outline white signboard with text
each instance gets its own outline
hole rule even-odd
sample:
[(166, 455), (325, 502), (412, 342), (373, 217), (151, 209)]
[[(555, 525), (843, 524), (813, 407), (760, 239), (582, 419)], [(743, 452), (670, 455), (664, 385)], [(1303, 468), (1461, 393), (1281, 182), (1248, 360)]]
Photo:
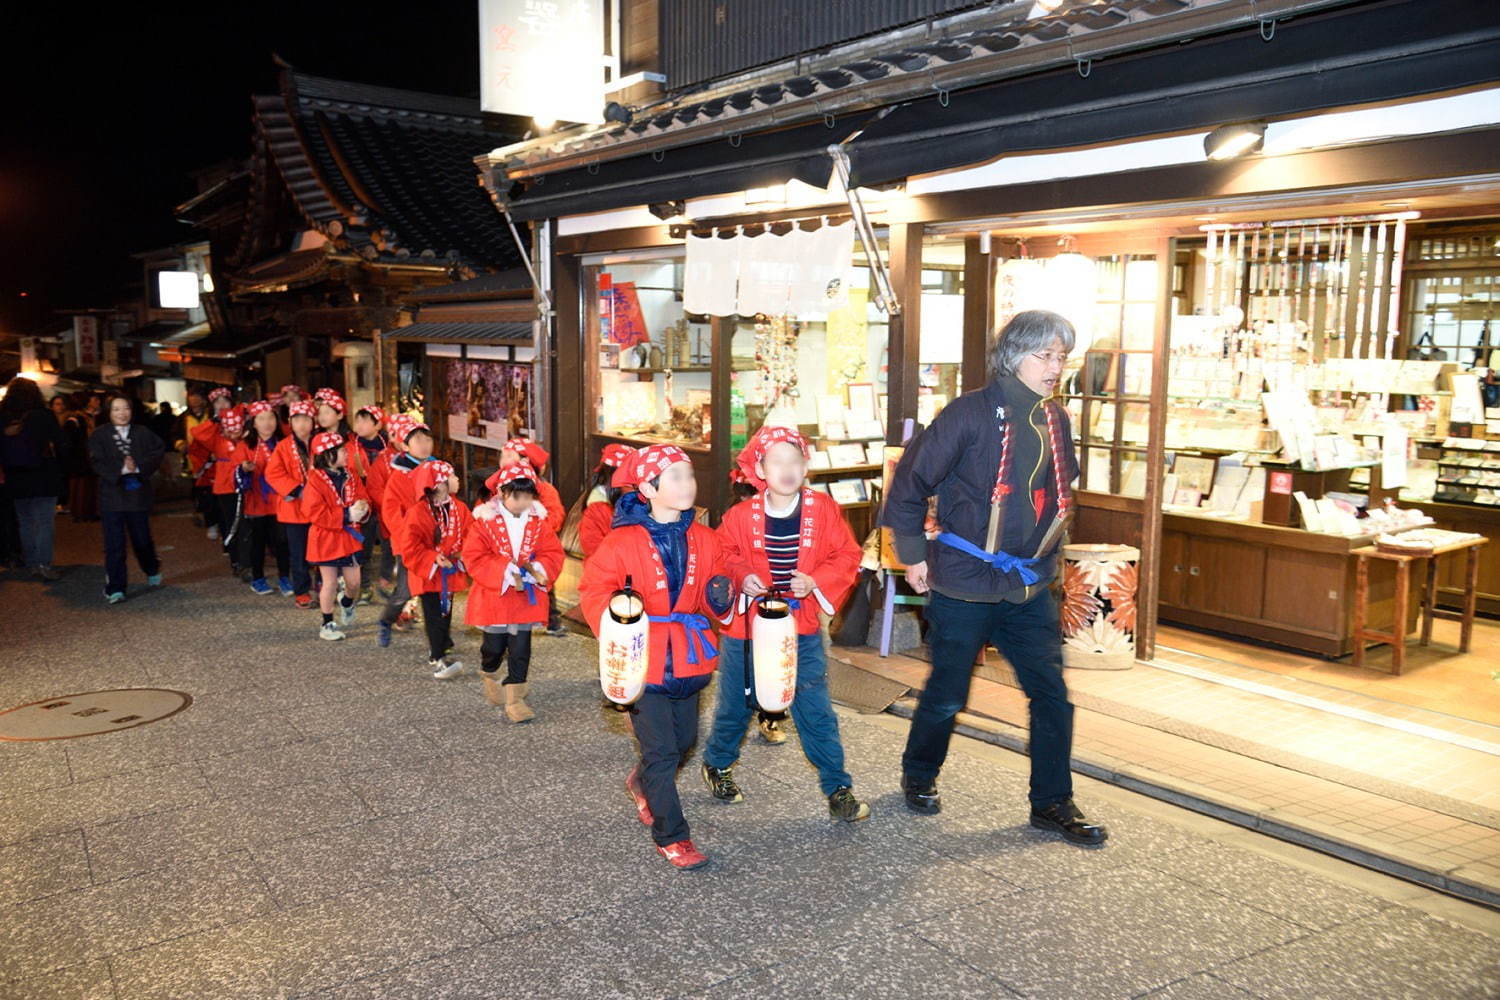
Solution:
[(602, 122), (604, 74), (604, 29), (602, 0), (479, 0), (481, 104), (484, 111), (530, 117), (543, 126), (558, 121), (589, 123)]

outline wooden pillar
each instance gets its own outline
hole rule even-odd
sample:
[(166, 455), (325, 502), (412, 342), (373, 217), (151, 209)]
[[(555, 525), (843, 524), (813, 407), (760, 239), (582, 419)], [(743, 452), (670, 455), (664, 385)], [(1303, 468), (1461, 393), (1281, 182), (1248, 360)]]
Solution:
[(712, 481), (709, 490), (699, 490), (698, 505), (709, 507), (712, 524), (717, 525), (730, 500), (729, 470), (734, 458), (730, 446), (730, 422), (732, 379), (732, 340), (736, 325), (736, 318), (713, 316), (710, 321), (712, 351), (711, 398), (712, 437), (710, 443), (710, 464), (713, 471)]
[(894, 445), (901, 444), (902, 420), (917, 417), (921, 308), (921, 259), (923, 226), (919, 223), (899, 223), (890, 225), (888, 258), (893, 289), (900, 303), (901, 312), (889, 317), (887, 363), (889, 406), (887, 421), (887, 443)]
[(1165, 444), (1171, 327), (1173, 304), (1173, 278), (1178, 240), (1169, 237), (1157, 241), (1154, 251), (1158, 264), (1157, 309), (1151, 382), (1146, 481), (1142, 504), (1141, 557), (1138, 565), (1136, 655), (1139, 660), (1151, 660), (1155, 655), (1162, 556), (1162, 488), (1165, 469)]
[(550, 335), (537, 344), (538, 378), (546, 372), (551, 388), (548, 412), (538, 414), (538, 421), (549, 421), (545, 435), (552, 448), (553, 477), (564, 503), (569, 506), (584, 488), (589, 468), (587, 415), (589, 411), (588, 395), (594, 390), (587, 383), (588, 361), (585, 352), (592, 349), (581, 311), (580, 266), (576, 256), (554, 254), (551, 267), (554, 316)]
[(307, 353), (307, 340), (306, 335), (300, 332), (295, 332), (292, 338), (292, 353), (291, 366), (293, 383), (304, 387), (311, 391), (308, 385)]
[(963, 337), (963, 361), (961, 371), (961, 390), (968, 392), (979, 388), (988, 383), (987, 356), (992, 336), (995, 319), (994, 308), (994, 271), (992, 255), (983, 244), (987, 242), (977, 235), (965, 238)]

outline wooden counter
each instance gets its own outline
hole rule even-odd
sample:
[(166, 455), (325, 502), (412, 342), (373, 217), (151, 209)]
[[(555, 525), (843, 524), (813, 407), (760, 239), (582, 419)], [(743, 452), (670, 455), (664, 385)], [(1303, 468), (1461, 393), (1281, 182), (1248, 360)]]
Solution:
[[(1160, 619), (1336, 658), (1352, 652), (1356, 562), (1352, 551), (1373, 542), (1373, 536), (1347, 538), (1270, 525), (1254, 524), (1170, 512), (1163, 517), (1163, 541), (1160, 564)], [(1140, 500), (1080, 493), (1078, 518), (1073, 536), (1076, 541), (1139, 544)], [(1388, 564), (1370, 567), (1369, 620), (1373, 623), (1389, 622), (1394, 609), (1394, 572)]]

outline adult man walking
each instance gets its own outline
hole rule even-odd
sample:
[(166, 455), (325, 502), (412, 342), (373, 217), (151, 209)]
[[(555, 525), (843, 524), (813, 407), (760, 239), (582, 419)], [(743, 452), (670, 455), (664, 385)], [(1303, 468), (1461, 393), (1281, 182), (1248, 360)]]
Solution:
[[(1070, 763), (1073, 710), (1062, 675), (1060, 628), (1057, 607), (1047, 587), (1056, 571), (1057, 521), (1068, 517), (1078, 468), (1067, 413), (1053, 397), (1076, 336), (1070, 322), (1054, 312), (1020, 312), (998, 333), (990, 354), (991, 382), (954, 400), (908, 445), (894, 474), (882, 521), (893, 533), (898, 557), (907, 565), (907, 581), (919, 592), (930, 592), (926, 613), (932, 670), (915, 712), (903, 759), (902, 785), (908, 807), (917, 813), (936, 814), (942, 807), (935, 782), (947, 754), (956, 714), (966, 705), (975, 659), (986, 644), (992, 644), (1008, 659), (1030, 703), (1031, 825), (1059, 833), (1073, 843), (1096, 845), (1108, 838), (1104, 827), (1088, 823), (1073, 802)], [(939, 531), (930, 541), (925, 530), (929, 497), (936, 496)]]

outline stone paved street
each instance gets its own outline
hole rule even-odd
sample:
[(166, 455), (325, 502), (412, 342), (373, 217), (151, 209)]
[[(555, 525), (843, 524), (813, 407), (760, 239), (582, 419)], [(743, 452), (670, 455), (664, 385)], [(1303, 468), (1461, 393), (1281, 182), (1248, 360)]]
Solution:
[[(712, 803), (693, 770), (680, 781), (695, 840), (714, 858), (709, 869), (679, 874), (656, 856), (620, 786), (633, 752), (619, 716), (599, 704), (591, 638), (538, 639), (533, 667), (535, 722), (511, 727), (483, 699), (473, 671), (447, 684), (430, 680), (416, 634), (379, 650), (367, 608), (342, 644), (318, 641), (315, 615), (239, 585), (181, 510), (157, 517), (167, 585), (107, 608), (100, 598), (96, 527), (59, 523), (64, 582), (46, 587), (6, 575), (0, 707), (105, 687), (154, 686), (190, 692), (193, 706), (168, 720), (120, 733), (58, 742), (0, 744), (0, 998), (441, 997), (913, 997), (1409, 998), (1468, 1000), (1500, 996), (1500, 919), (1493, 913), (1081, 778), (1079, 802), (1114, 834), (1103, 850), (1080, 850), (1025, 826), (1025, 759), (961, 739), (942, 780), (946, 811), (933, 819), (908, 814), (897, 790), (904, 721), (839, 711), (852, 773), (875, 815), (852, 828), (830, 824), (813, 774), (794, 742), (777, 749), (749, 741), (737, 773), (748, 800), (737, 807)], [(475, 665), (478, 641), (460, 630), (458, 654)]]

